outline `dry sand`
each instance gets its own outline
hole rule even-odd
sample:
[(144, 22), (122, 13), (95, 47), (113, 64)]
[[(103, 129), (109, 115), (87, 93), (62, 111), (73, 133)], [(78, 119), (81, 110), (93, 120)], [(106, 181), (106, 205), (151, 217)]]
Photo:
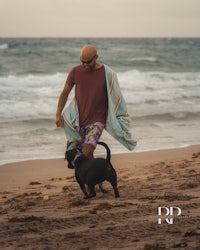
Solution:
[[(37, 160), (7, 164), (0, 167), (0, 249), (60, 249), (67, 250), (80, 249), (84, 250), (89, 249), (129, 249), (133, 250), (142, 249), (146, 250), (163, 249), (177, 249), (200, 250), (200, 145), (180, 149), (156, 151), (152, 152), (112, 155), (112, 162), (118, 174), (118, 185), (121, 197), (116, 199), (110, 184), (105, 182), (104, 186), (109, 192), (105, 194), (97, 191), (97, 196), (89, 201), (82, 199), (83, 195), (74, 177), (74, 171), (66, 168), (66, 163), (63, 159), (47, 160)], [(158, 206), (173, 207), (181, 208), (181, 215), (177, 216), (178, 209), (174, 208), (174, 215), (169, 215), (166, 221), (164, 215), (165, 209), (162, 209), (162, 217), (158, 216)], [(43, 200), (44, 195), (50, 196), (48, 201)], [(158, 218), (161, 218), (161, 224), (158, 224)]]

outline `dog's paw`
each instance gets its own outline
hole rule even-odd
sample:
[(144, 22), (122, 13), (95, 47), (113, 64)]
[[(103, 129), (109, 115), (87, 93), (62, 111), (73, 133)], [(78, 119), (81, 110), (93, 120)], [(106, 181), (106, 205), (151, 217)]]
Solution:
[(115, 198), (119, 198), (120, 197), (119, 193), (115, 195)]
[(115, 191), (114, 189), (115, 197), (116, 198), (120, 197), (118, 189), (116, 189)]

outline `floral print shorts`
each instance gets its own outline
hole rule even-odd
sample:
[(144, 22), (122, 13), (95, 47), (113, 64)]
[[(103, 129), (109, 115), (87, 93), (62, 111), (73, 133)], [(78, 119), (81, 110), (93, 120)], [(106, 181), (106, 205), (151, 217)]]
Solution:
[(97, 122), (93, 124), (89, 124), (87, 125), (81, 126), (79, 133), (81, 137), (81, 140), (79, 141), (75, 140), (67, 143), (67, 150), (74, 149), (72, 148), (77, 148), (82, 149), (82, 147), (84, 143), (92, 145), (93, 145), (95, 149), (97, 145), (97, 143), (99, 140), (105, 126), (105, 124), (100, 122)]

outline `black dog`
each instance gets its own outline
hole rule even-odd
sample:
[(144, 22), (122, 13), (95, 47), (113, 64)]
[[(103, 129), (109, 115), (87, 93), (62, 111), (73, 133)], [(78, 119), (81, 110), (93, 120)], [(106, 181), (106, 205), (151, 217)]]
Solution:
[[(115, 196), (115, 197), (119, 197), (119, 194), (117, 186), (117, 174), (110, 161), (111, 156), (109, 147), (103, 142), (99, 142), (97, 143), (105, 147), (107, 152), (107, 157), (106, 159), (100, 158), (93, 158), (95, 159), (87, 158), (80, 150), (76, 149), (73, 149), (65, 152), (65, 159), (67, 159), (69, 168), (75, 168), (75, 176), (78, 183), (85, 196), (83, 197), (86, 199), (91, 198), (96, 196), (95, 187), (96, 184), (102, 184), (100, 183), (106, 180), (111, 183), (111, 184), (114, 190)], [(88, 193), (85, 185), (86, 183), (89, 189), (89, 193)]]

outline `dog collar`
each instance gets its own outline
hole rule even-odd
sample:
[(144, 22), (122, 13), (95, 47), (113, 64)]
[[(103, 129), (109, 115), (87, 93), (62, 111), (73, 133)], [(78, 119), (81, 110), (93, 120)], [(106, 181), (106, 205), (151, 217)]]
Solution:
[(75, 161), (83, 154), (79, 151), (78, 151), (75, 157), (74, 158), (74, 159), (71, 163), (75, 169)]

